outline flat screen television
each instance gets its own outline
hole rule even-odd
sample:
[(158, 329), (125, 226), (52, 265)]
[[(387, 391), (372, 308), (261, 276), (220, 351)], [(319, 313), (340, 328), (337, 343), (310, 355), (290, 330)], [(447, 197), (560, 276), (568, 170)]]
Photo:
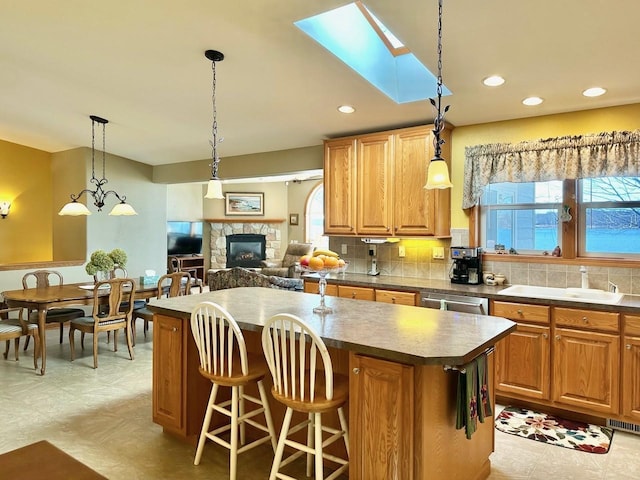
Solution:
[(167, 249), (168, 255), (198, 255), (202, 254), (203, 222), (175, 221), (167, 221)]

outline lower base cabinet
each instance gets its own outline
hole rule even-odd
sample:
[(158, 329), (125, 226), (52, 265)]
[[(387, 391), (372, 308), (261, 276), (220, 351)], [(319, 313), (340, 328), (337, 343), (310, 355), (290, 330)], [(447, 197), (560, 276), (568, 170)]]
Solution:
[(350, 361), (350, 451), (350, 478), (366, 480), (371, 479), (413, 479), (413, 427), (414, 423), (413, 400), (413, 377), (414, 367), (358, 355), (352, 355)]
[(634, 337), (626, 336), (624, 340), (623, 361), (623, 406), (623, 414), (636, 422), (640, 422), (640, 337)]

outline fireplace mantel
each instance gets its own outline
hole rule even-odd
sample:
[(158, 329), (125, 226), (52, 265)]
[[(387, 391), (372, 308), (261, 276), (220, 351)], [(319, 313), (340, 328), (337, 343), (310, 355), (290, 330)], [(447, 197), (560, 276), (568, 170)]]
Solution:
[(257, 216), (253, 217), (239, 217), (229, 218), (229, 217), (214, 219), (204, 219), (205, 222), (214, 223), (260, 223), (267, 224), (284, 223), (287, 219), (267, 219), (260, 217)]

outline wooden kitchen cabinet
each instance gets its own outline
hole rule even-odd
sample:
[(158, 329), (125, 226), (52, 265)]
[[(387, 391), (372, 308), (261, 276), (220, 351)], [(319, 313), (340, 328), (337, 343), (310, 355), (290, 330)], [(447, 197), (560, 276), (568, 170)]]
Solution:
[(616, 415), (619, 411), (619, 371), (620, 361), (619, 336), (595, 332), (564, 328), (556, 328), (554, 334), (554, 373), (553, 400), (558, 403), (574, 406), (581, 407), (590, 411)]
[(183, 432), (185, 427), (183, 414), (184, 410), (182, 392), (184, 366), (183, 323), (180, 319), (159, 315), (154, 315), (153, 340), (154, 348), (165, 353), (161, 356), (153, 355), (153, 386), (152, 413), (154, 422), (161, 424), (172, 430)]
[(357, 152), (356, 156), (357, 186), (357, 217), (356, 230), (359, 235), (383, 235), (392, 236), (393, 209), (392, 192), (393, 148), (392, 135), (385, 133), (361, 136), (356, 140)]
[(389, 290), (375, 289), (375, 301), (389, 303), (415, 306), (419, 306), (419, 294), (414, 292), (406, 292)]
[[(311, 282), (304, 280), (304, 292), (308, 293), (319, 294), (319, 282)], [(338, 296), (338, 286), (334, 284), (327, 284), (325, 288), (325, 296)]]
[[(425, 190), (424, 186), (426, 181), (429, 162), (434, 153), (432, 126), (423, 126), (405, 129), (394, 135), (394, 235), (419, 236), (427, 235), (446, 236), (450, 235), (450, 189)], [(450, 130), (444, 129), (441, 136), (445, 141), (443, 148), (443, 157), (446, 161), (450, 160)]]
[(338, 295), (339, 297), (356, 299), (361, 300), (366, 300), (375, 301), (375, 292), (373, 288), (365, 287), (361, 287), (345, 285), (338, 285)]
[[(433, 154), (433, 126), (427, 125), (325, 141), (325, 233), (331, 235), (394, 236), (450, 236), (450, 189), (424, 190), (428, 164)], [(443, 146), (443, 158), (448, 161), (450, 156), (450, 129), (446, 127), (441, 136), (446, 142)], [(343, 170), (351, 168), (349, 172)]]
[(550, 307), (506, 302), (495, 301), (492, 305), (492, 315), (508, 318), (517, 322), (517, 330), (496, 344), (496, 388), (499, 393), (506, 393), (529, 398), (546, 400), (550, 399), (550, 369), (551, 365), (550, 346)]
[(356, 171), (355, 138), (339, 139), (324, 142), (324, 218), (326, 234), (356, 235)]
[(349, 478), (363, 480), (396, 478), (406, 480), (413, 478), (413, 456), (414, 418), (413, 387), (414, 367), (360, 355), (354, 354), (350, 356), (350, 400), (349, 404), (350, 454)]
[(625, 334), (623, 338), (623, 366), (622, 401), (622, 414), (629, 419), (636, 422), (640, 421), (640, 316), (625, 315)]

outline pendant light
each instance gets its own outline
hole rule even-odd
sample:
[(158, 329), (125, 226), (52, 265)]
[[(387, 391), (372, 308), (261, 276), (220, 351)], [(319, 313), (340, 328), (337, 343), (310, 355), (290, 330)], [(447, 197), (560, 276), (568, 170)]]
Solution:
[(446, 161), (441, 156), (441, 146), (445, 142), (440, 136), (444, 126), (444, 116), (451, 106), (447, 105), (443, 110), (441, 106), (442, 97), (442, 12), (443, 0), (439, 0), (438, 21), (438, 39), (437, 48), (438, 58), (437, 95), (437, 99), (430, 98), (430, 101), (436, 112), (433, 131), (434, 137), (434, 157), (430, 162), (428, 167), (427, 182), (424, 189), (441, 189), (450, 188), (453, 186), (450, 180), (448, 168)]
[(224, 56), (221, 52), (214, 50), (207, 50), (204, 56), (212, 62), (212, 104), (213, 110), (212, 139), (211, 143), (212, 149), (211, 178), (208, 183), (207, 191), (204, 198), (211, 199), (225, 199), (222, 190), (222, 184), (218, 176), (218, 168), (220, 160), (217, 149), (218, 143), (223, 141), (218, 139), (217, 126), (216, 93), (216, 63), (223, 60)]
[[(83, 204), (78, 201), (83, 194), (91, 195), (93, 198), (93, 204), (97, 207), (98, 211), (102, 211), (107, 196), (111, 194), (115, 196), (120, 202), (114, 206), (109, 215), (116, 216), (121, 216), (138, 215), (132, 206), (126, 203), (126, 197), (120, 195), (113, 190), (105, 191), (102, 187), (108, 183), (105, 170), (105, 126), (109, 121), (105, 119), (91, 114), (92, 126), (92, 147), (91, 154), (92, 170), (90, 183), (97, 185), (95, 190), (85, 189), (76, 195), (70, 194), (71, 201), (62, 208), (58, 214), (64, 216), (82, 216), (91, 215), (91, 211)], [(95, 175), (95, 123), (102, 124), (102, 176), (99, 180)]]

